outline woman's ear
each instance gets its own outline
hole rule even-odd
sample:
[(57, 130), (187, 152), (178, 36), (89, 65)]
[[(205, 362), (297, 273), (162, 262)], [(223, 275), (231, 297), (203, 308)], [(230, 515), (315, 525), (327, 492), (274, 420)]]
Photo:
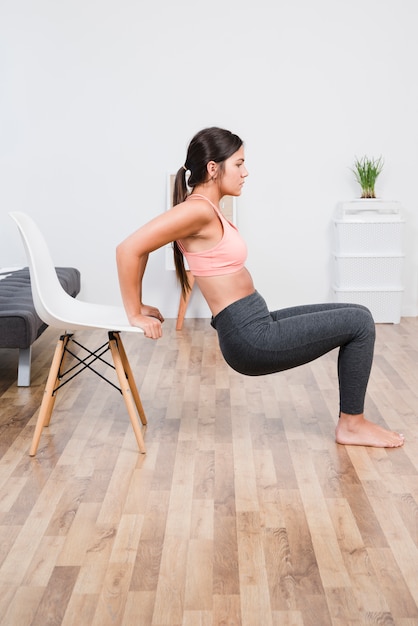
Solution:
[(210, 179), (212, 179), (212, 180), (216, 178), (218, 171), (218, 165), (217, 163), (213, 161), (209, 161), (207, 165), (207, 169)]

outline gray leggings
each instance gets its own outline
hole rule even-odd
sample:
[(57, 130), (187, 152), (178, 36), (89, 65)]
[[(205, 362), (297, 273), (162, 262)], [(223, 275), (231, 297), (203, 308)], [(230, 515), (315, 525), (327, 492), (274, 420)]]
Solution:
[(287, 370), (312, 361), (339, 346), (338, 371), (340, 398), (340, 411), (349, 414), (363, 413), (365, 396), (373, 358), (375, 335), (375, 325), (370, 311), (361, 305), (336, 303), (305, 305), (270, 312), (263, 298), (256, 292), (231, 304), (214, 317), (211, 323), (218, 333), (220, 349), (227, 363), (235, 370), (245, 375), (258, 376)]

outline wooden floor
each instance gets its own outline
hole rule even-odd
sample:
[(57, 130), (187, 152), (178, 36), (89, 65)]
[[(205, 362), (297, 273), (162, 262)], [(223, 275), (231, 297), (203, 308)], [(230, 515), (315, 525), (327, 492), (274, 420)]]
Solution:
[(297, 626), (418, 625), (418, 318), (404, 318), (400, 325), (378, 325), (375, 361), (367, 401), (368, 417), (406, 434), (404, 449), (386, 450), (335, 445), (333, 435), (337, 417), (336, 352), (302, 368), (266, 377), (246, 378), (231, 371), (220, 357), (215, 333), (206, 320), (186, 320), (182, 332), (176, 332), (174, 319), (166, 322), (164, 338), (157, 342), (130, 335), (124, 338), (149, 422), (145, 437), (148, 453), (139, 455), (121, 394), (90, 373), (70, 383), (58, 396), (50, 427), (43, 433), (37, 457), (29, 458), (28, 451), (57, 334), (49, 328), (34, 347), (32, 388), (15, 387), (16, 351), (0, 350), (0, 626), (108, 626)]

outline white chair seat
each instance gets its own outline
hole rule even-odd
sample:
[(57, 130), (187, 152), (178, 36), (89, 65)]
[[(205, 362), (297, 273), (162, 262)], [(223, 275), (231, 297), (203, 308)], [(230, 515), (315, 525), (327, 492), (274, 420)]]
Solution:
[(70, 330), (93, 328), (97, 328), (107, 330), (113, 330), (121, 332), (143, 333), (142, 329), (130, 325), (123, 307), (101, 304), (96, 304), (72, 298), (63, 292), (54, 304), (54, 310), (49, 309), (44, 311), (43, 319), (51, 326), (56, 326)]

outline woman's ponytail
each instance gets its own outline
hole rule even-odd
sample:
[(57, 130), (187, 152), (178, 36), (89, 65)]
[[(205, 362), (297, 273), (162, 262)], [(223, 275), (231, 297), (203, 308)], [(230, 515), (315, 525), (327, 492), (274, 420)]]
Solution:
[[(184, 263), (184, 257), (176, 241), (173, 241), (173, 247), (174, 261), (176, 274), (180, 284), (183, 298), (185, 298), (191, 289)], [(186, 169), (182, 166), (178, 171), (175, 178), (173, 193), (173, 206), (181, 203), (185, 201), (188, 195), (188, 191), (186, 181)]]

